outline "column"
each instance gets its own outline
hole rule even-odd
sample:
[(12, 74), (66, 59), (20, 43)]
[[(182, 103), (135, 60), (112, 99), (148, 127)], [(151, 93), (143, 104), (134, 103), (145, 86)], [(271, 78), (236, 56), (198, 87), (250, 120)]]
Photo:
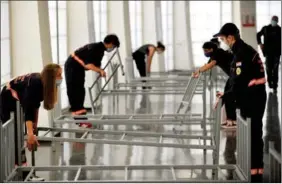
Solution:
[[(89, 9), (94, 7), (89, 7), (89, 2), (87, 1), (67, 1), (67, 52), (70, 53), (82, 46), (91, 42), (94, 42), (95, 36), (93, 33), (94, 31), (90, 33), (91, 29), (95, 29), (94, 28), (90, 28), (88, 27), (95, 24), (89, 24), (89, 20), (92, 21), (90, 16), (92, 16), (88, 14)], [(89, 96), (88, 87), (92, 85), (96, 77), (96, 73), (92, 71), (86, 71), (85, 86), (86, 92), (84, 105), (87, 109), (91, 107), (90, 98)]]
[[(156, 35), (157, 41), (159, 41), (163, 42), (163, 36), (162, 19), (161, 2), (162, 1), (155, 1), (155, 21), (156, 31)], [(162, 55), (159, 55), (158, 60), (158, 70), (156, 71), (161, 71), (159, 72), (165, 71), (165, 67), (164, 54), (160, 54)], [(152, 68), (153, 70), (153, 67)]]
[[(41, 72), (45, 64), (52, 63), (51, 45), (50, 38), (49, 20), (48, 9), (48, 1), (10, 1), (10, 27), (11, 43), (12, 77), (13, 77), (31, 72)], [(51, 120), (51, 115), (47, 111), (40, 107), (39, 116), (39, 126), (50, 126)]]
[(232, 1), (233, 9), (233, 22), (237, 25), (240, 30), (241, 38), (247, 43), (257, 50), (257, 46), (256, 35), (257, 32), (256, 27), (256, 1)]
[(173, 1), (173, 10), (174, 14), (173, 19), (174, 31), (174, 55), (175, 59), (174, 64), (176, 70), (191, 70), (194, 66), (193, 62), (192, 45), (191, 37), (190, 20), (190, 16), (189, 1)]
[[(142, 10), (143, 8), (142, 17), (142, 23), (143, 43), (146, 44), (148, 43), (155, 44), (157, 43), (159, 37), (157, 37), (156, 15), (155, 11), (156, 13), (155, 3), (158, 1), (142, 1)], [(159, 71), (159, 59), (157, 53), (153, 58), (152, 60), (151, 71)]]
[[(114, 33), (119, 37), (120, 41), (120, 47), (119, 49), (121, 58), (123, 65), (125, 62), (125, 58), (129, 56), (131, 56), (132, 51), (131, 48), (131, 40), (130, 29), (129, 12), (129, 8), (128, 1), (108, 1), (108, 33)], [(118, 73), (118, 82), (123, 82), (125, 81), (125, 77), (121, 75), (121, 70), (119, 70)], [(118, 60), (116, 56), (114, 60)]]

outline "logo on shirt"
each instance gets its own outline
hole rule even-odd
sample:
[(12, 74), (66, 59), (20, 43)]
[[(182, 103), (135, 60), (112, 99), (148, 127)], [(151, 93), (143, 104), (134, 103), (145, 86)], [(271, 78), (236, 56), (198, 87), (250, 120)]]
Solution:
[(236, 68), (236, 74), (239, 75), (241, 74), (241, 68), (237, 67), (239, 68)]
[(236, 67), (238, 67), (242, 65), (242, 62), (236, 62)]

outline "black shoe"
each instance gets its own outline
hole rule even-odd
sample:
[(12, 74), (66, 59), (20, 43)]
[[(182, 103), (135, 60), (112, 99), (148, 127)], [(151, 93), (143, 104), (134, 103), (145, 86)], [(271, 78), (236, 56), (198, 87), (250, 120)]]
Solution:
[(263, 175), (262, 174), (258, 174), (256, 175), (252, 175), (251, 178), (251, 183), (262, 183), (263, 181)]

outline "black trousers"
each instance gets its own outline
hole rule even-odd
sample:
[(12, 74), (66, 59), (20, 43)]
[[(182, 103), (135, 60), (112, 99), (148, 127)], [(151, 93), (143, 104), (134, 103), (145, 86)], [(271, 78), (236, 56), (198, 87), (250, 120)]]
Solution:
[[(5, 123), (11, 118), (9, 113), (14, 112), (15, 117), (15, 121), (17, 116), (16, 106), (17, 102), (12, 95), (10, 90), (6, 90), (8, 89), (5, 87), (4, 87), (1, 92), (1, 120), (3, 125)], [(16, 122), (14, 126), (15, 128), (15, 132), (14, 130), (15, 136), (14, 134), (15, 142), (15, 161), (15, 165), (19, 165), (26, 164), (27, 161), (26, 156), (25, 150), (24, 148), (21, 152), (21, 157), (22, 163), (19, 163), (17, 154), (19, 151), (17, 147), (18, 138), (17, 133), (18, 131), (17, 124)], [(23, 177), (25, 178), (28, 174), (30, 172), (26, 171), (23, 171)]]
[(242, 94), (237, 101), (240, 108), (242, 117), (244, 118), (248, 117), (251, 118), (251, 168), (254, 169), (262, 168), (264, 167), (263, 158), (263, 149), (264, 145), (263, 140), (263, 132), (262, 127), (263, 129), (263, 124), (262, 119), (264, 114), (266, 103), (266, 98), (267, 100), (266, 94), (265, 85), (259, 85), (257, 86), (249, 87), (247, 91), (244, 92), (246, 93), (240, 93)]
[(278, 73), (280, 58), (280, 56), (271, 55), (267, 55), (269, 56), (266, 56), (266, 69), (268, 81), (269, 87), (272, 88), (277, 89), (278, 85)]
[[(236, 120), (236, 106), (235, 97), (233, 93), (232, 92), (224, 94), (222, 103), (225, 104), (226, 115), (228, 120)], [(230, 83), (230, 79), (228, 79), (225, 86), (224, 91), (225, 92), (230, 89), (231, 85)]]
[(85, 84), (85, 71), (83, 67), (71, 57), (69, 57), (66, 62), (65, 65), (65, 76), (67, 89), (67, 93), (71, 109), (69, 109), (73, 112), (83, 109), (84, 109), (85, 91), (84, 82)]
[(132, 54), (134, 61), (135, 59), (135, 63), (141, 77), (145, 77), (146, 75), (146, 68), (145, 55), (143, 53), (137, 52), (135, 52)]

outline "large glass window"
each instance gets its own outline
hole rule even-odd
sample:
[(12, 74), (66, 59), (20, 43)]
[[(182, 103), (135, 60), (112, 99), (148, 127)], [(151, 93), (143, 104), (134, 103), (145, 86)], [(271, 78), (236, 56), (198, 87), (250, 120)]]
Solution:
[[(52, 54), (53, 62), (61, 65), (63, 69), (63, 77), (64, 75), (64, 64), (68, 56), (67, 51), (67, 36), (66, 29), (67, 25), (66, 10), (66, 1), (48, 1), (49, 15), (50, 30), (51, 42)], [(66, 86), (65, 79), (64, 79), (61, 86), (61, 104), (62, 108), (67, 108), (69, 104), (68, 102), (68, 98), (66, 92)]]
[(102, 41), (107, 34), (107, 1), (93, 1), (94, 19), (95, 38), (97, 42), (100, 41)]
[(195, 66), (198, 67), (202, 65), (208, 61), (205, 57), (202, 50), (202, 46), (204, 42), (208, 41), (212, 38), (213, 34), (217, 32), (223, 24), (232, 21), (232, 5), (231, 1), (190, 1), (190, 16), (191, 28), (192, 46), (194, 62)]
[(165, 62), (165, 66), (166, 70), (172, 70), (174, 66), (173, 61), (174, 63), (173, 44), (173, 1), (161, 1), (162, 20), (163, 41), (166, 47), (166, 51), (164, 52)]
[(10, 23), (9, 12), (9, 2), (7, 1), (1, 1), (1, 84), (2, 84), (9, 81), (11, 77), (11, 61), (10, 42)]
[[(256, 13), (257, 27), (257, 31), (259, 31), (263, 28), (262, 27), (270, 24), (271, 18), (274, 14), (275, 15), (279, 17), (279, 22), (281, 22), (281, 1), (256, 1)], [(261, 57), (264, 59), (261, 49), (258, 49), (259, 52)]]
[(129, 1), (129, 7), (130, 23), (132, 48), (133, 51), (139, 48), (142, 44), (142, 8), (141, 1)]

